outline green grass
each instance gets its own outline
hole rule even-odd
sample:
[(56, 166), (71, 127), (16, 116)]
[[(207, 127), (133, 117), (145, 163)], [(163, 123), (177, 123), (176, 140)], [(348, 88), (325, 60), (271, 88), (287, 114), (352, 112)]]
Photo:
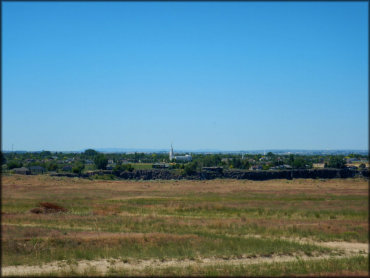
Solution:
[(34, 264), (58, 260), (73, 259), (77, 260), (82, 259), (121, 258), (159, 259), (166, 258), (175, 258), (218, 257), (262, 256), (281, 255), (304, 254), (309, 255), (325, 253), (331, 253), (330, 249), (322, 247), (276, 239), (250, 238), (231, 237), (211, 234), (209, 233), (199, 234), (180, 237), (172, 237), (171, 234), (145, 235), (144, 236), (113, 239), (100, 239), (98, 233), (94, 239), (85, 240), (77, 237), (63, 238), (58, 237), (52, 238), (43, 238), (33, 237), (28, 239), (10, 240), (3, 240), (2, 247), (4, 254), (7, 254), (3, 258), (3, 265)]
[[(311, 245), (304, 245), (279, 239), (279, 237), (299, 237), (310, 238), (321, 241), (341, 241), (368, 242), (368, 202), (367, 190), (359, 188), (357, 180), (348, 180), (348, 186), (337, 189), (333, 187), (325, 193), (311, 189), (312, 183), (323, 185), (330, 182), (308, 181), (310, 187), (297, 190), (291, 188), (294, 184), (300, 185), (302, 181), (288, 181), (290, 187), (288, 195), (283, 181), (275, 191), (261, 190), (264, 183), (241, 181), (112, 181), (60, 178), (52, 178), (47, 176), (31, 177), (14, 177), (8, 176), (8, 184), (3, 184), (2, 215), (2, 237), (3, 265), (35, 264), (57, 260), (72, 260), (109, 258), (164, 259), (194, 259), (202, 257), (238, 258), (244, 256), (301, 255), (331, 254), (330, 250)], [(68, 209), (68, 213), (52, 214), (33, 214), (28, 211), (37, 206), (39, 202), (50, 202), (59, 204)], [(239, 275), (229, 266), (221, 266), (220, 272), (216, 271), (215, 275)], [(198, 273), (196, 269), (192, 269), (187, 272), (182, 269), (173, 269), (177, 273)], [(204, 267), (200, 275), (211, 275), (213, 270)], [(240, 273), (254, 267), (248, 265), (248, 269), (241, 269)], [(223, 191), (220, 185), (231, 188)], [(161, 275), (160, 270), (153, 270), (155, 274)], [(197, 187), (189, 189), (193, 184), (197, 183)], [(201, 191), (203, 185), (208, 188)], [(126, 237), (118, 234), (127, 233)]]
[[(311, 237), (322, 240), (353, 240), (361, 242), (368, 242), (368, 231), (366, 227), (368, 212), (364, 206), (362, 210), (353, 210), (342, 206), (323, 210), (310, 210), (304, 207), (288, 207), (284, 208), (279, 204), (267, 206), (259, 206), (248, 207), (237, 205), (230, 199), (228, 203), (216, 202), (202, 201), (199, 196), (196, 202), (178, 196), (173, 198), (143, 198), (113, 201), (109, 200), (95, 200), (88, 197), (82, 198), (73, 197), (69, 199), (60, 199), (60, 203), (70, 211), (66, 214), (50, 216), (28, 214), (29, 210), (37, 205), (42, 200), (22, 199), (24, 200), (10, 199), (4, 200), (2, 204), (2, 211), (6, 213), (17, 213), (12, 217), (3, 219), (3, 223), (30, 224), (48, 227), (55, 227), (66, 226), (74, 229), (98, 226), (101, 231), (114, 232), (150, 232), (187, 233), (211, 231), (218, 234), (256, 234), (280, 236), (292, 236)], [(96, 215), (97, 210), (108, 213), (106, 215)], [(129, 213), (133, 215), (119, 215), (122, 213)], [(45, 201), (52, 201), (51, 197)], [(104, 191), (100, 194), (104, 197)], [(231, 199), (231, 195), (226, 197)]]
[(152, 167), (153, 163), (133, 163), (131, 164), (134, 169), (137, 170), (142, 170), (153, 169)]
[[(111, 204), (120, 204), (120, 210), (135, 213), (137, 212), (144, 213), (154, 212), (158, 214), (185, 216), (198, 216), (217, 217), (224, 216), (233, 217), (243, 215), (249, 217), (260, 218), (258, 217), (269, 218), (291, 218), (295, 219), (302, 218), (313, 219), (315, 218), (332, 219), (334, 215), (336, 219), (359, 219), (363, 220), (368, 219), (368, 211), (366, 210), (367, 202), (366, 197), (358, 198), (354, 198), (354, 208), (342, 208), (343, 201), (348, 201), (352, 199), (340, 200), (339, 204), (333, 203), (333, 209), (324, 209), (315, 203), (311, 208), (303, 207), (298, 203), (304, 201), (313, 201), (309, 198), (303, 199), (300, 197), (297, 205), (292, 204), (286, 205), (284, 200), (278, 197), (273, 199), (269, 196), (262, 200), (260, 195), (256, 200), (248, 196), (244, 199), (240, 196), (232, 196), (217, 197), (210, 198), (207, 196), (192, 198), (187, 196), (182, 198), (169, 199), (157, 198), (149, 198), (109, 201)], [(325, 204), (325, 208), (331, 201), (324, 199), (320, 201)], [(253, 205), (248, 203), (253, 200)], [(316, 198), (314, 202), (319, 202)]]

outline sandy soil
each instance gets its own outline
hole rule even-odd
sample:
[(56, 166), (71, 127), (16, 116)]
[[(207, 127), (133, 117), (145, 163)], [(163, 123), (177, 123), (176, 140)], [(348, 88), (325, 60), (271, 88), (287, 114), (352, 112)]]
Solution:
[(86, 271), (93, 268), (97, 273), (106, 274), (112, 269), (118, 270), (121, 269), (134, 269), (141, 270), (147, 268), (162, 268), (174, 266), (179, 267), (183, 267), (195, 265), (200, 266), (207, 266), (221, 264), (240, 265), (282, 262), (290, 262), (300, 260), (315, 260), (333, 258), (343, 258), (355, 255), (363, 255), (365, 256), (369, 254), (369, 245), (365, 243), (335, 242), (316, 242), (300, 239), (299, 241), (328, 247), (330, 248), (344, 250), (346, 254), (338, 256), (323, 255), (317, 256), (288, 256), (252, 257), (244, 257), (235, 259), (225, 258), (199, 258), (195, 260), (176, 260), (172, 259), (163, 261), (155, 259), (149, 260), (135, 260), (125, 261), (118, 259), (113, 259), (91, 260), (92, 261), (82, 260), (75, 263), (77, 264), (69, 264), (65, 261), (57, 261), (50, 263), (37, 266), (28, 266), (24, 265), (3, 267), (1, 270), (3, 276), (17, 275), (18, 276), (47, 274), (53, 272), (57, 272), (73, 270), (75, 272), (83, 274)]
[(350, 253), (361, 253), (361, 252), (365, 253), (369, 253), (369, 244), (367, 243), (362, 243), (342, 242), (321, 242), (320, 245), (331, 248), (336, 249), (341, 249)]
[(116, 270), (123, 269), (134, 269), (141, 270), (147, 268), (164, 268), (173, 266), (174, 267), (185, 267), (195, 265), (200, 266), (208, 266), (221, 264), (240, 265), (240, 264), (244, 265), (266, 263), (287, 262), (291, 262), (299, 260), (316, 260), (334, 258), (343, 258), (347, 257), (346, 255), (336, 256), (323, 255), (314, 257), (302, 256), (298, 258), (295, 256), (276, 256), (251, 258), (231, 259), (209, 258), (205, 258), (194, 260), (169, 260), (165, 261), (155, 260), (147, 260), (124, 262), (122, 260), (114, 259), (93, 260), (89, 261), (85, 260), (79, 261), (75, 264), (68, 265), (66, 261), (59, 261), (39, 266), (10, 266), (2, 268), (2, 275), (5, 276), (15, 275), (19, 276), (47, 274), (53, 272), (58, 272), (72, 270), (81, 274), (90, 269), (93, 268), (100, 274), (107, 274), (112, 268)]
[[(368, 255), (369, 251), (369, 244), (367, 243), (343, 242), (345, 241), (330, 242), (326, 242), (316, 241), (310, 239), (304, 238), (294, 238), (280, 237), (280, 239), (288, 240), (289, 241), (294, 241), (303, 244), (309, 244), (321, 246), (326, 247), (333, 249), (340, 250), (344, 251), (347, 255), (354, 254), (363, 253), (363, 254), (367, 253)], [(259, 235), (247, 235), (244, 237), (254, 237), (261, 238), (261, 236)]]

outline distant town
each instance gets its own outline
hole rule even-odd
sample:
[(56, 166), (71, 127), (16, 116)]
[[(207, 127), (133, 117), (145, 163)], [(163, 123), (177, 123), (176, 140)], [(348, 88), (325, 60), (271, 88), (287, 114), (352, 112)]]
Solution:
[(201, 152), (184, 153), (175, 151), (172, 145), (168, 151), (148, 152), (105, 152), (92, 149), (88, 149), (81, 152), (59, 152), (45, 151), (33, 152), (17, 151), (13, 152), (9, 151), (1, 153), (2, 173), (29, 174), (45, 174), (70, 173), (80, 175), (84, 173), (90, 173), (98, 170), (111, 171), (111, 173), (131, 172), (135, 170), (163, 169), (180, 171), (183, 175), (190, 175), (203, 170), (208, 170), (213, 167), (218, 169), (256, 171), (264, 170), (272, 171), (302, 169), (322, 169), (327, 168), (360, 170), (370, 168), (367, 151), (359, 151), (355, 152), (339, 150), (329, 151), (294, 151), (282, 150), (278, 151), (226, 152), (213, 153)]

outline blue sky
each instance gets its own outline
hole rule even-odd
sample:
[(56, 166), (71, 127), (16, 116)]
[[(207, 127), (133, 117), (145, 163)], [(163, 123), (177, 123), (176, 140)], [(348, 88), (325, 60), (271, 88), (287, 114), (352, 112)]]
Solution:
[(168, 148), (172, 141), (176, 149), (209, 149), (232, 150), (276, 149), (368, 149), (368, 2), (259, 2), (175, 2), (171, 3), (161, 2), (2, 2), (2, 148), (9, 151), (13, 144), (15, 150), (79, 150), (89, 148)]

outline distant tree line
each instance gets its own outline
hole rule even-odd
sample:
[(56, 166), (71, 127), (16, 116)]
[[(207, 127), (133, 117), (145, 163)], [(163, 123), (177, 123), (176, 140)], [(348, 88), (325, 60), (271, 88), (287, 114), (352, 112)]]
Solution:
[[(242, 169), (246, 170), (252, 167), (258, 166), (263, 170), (268, 170), (272, 168), (281, 169), (288, 166), (294, 169), (311, 169), (316, 162), (322, 164), (327, 168), (345, 168), (348, 159), (361, 161), (362, 160), (367, 161), (368, 157), (360, 154), (338, 155), (317, 155), (275, 154), (269, 151), (266, 155), (260, 154), (227, 154), (223, 153), (215, 154), (203, 154), (196, 153), (192, 155), (193, 160), (190, 162), (183, 162), (169, 161), (168, 153), (101, 153), (93, 149), (88, 149), (81, 153), (70, 153), (43, 151), (39, 152), (11, 153), (1, 153), (1, 158), (2, 168), (10, 170), (22, 167), (39, 166), (43, 167), (48, 171), (68, 171), (79, 174), (85, 171), (97, 169), (105, 170), (108, 166), (115, 171), (134, 171), (134, 166), (138, 163), (166, 163), (170, 165), (170, 169), (178, 169), (189, 175), (201, 171), (203, 167), (221, 167), (227, 169)], [(361, 162), (359, 168), (363, 169), (367, 166)], [(107, 161), (111, 161), (110, 165)]]

